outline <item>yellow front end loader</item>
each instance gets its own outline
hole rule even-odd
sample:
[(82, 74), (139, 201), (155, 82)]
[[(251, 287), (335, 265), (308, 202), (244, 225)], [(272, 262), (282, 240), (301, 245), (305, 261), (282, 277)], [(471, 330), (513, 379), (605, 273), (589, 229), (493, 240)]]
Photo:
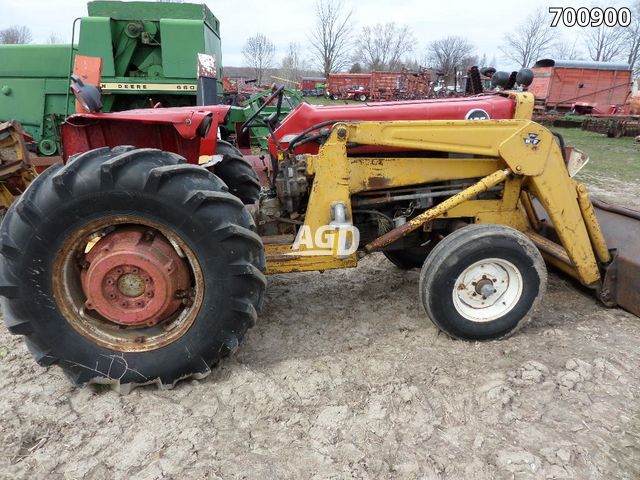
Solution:
[[(86, 151), (40, 175), (10, 209), (0, 229), (0, 291), (5, 322), (12, 333), (25, 335), (30, 351), (41, 365), (59, 364), (75, 384), (110, 383), (121, 389), (152, 382), (168, 388), (180, 379), (205, 376), (221, 357), (235, 350), (262, 307), (267, 275), (355, 267), (361, 257), (379, 251), (401, 268), (421, 267), (418, 293), (427, 317), (450, 336), (474, 341), (508, 336), (523, 324), (542, 296), (547, 278), (545, 262), (575, 278), (610, 307), (618, 305), (640, 316), (640, 218), (637, 212), (590, 200), (585, 187), (571, 177), (586, 160), (582, 152), (563, 149), (557, 135), (521, 115), (512, 120), (340, 122), (312, 137), (324, 136), (318, 154), (295, 155), (280, 151), (275, 173), (264, 166), (268, 183), (255, 204), (247, 206), (216, 175), (201, 166), (186, 163), (179, 155), (154, 149), (123, 146)], [(532, 103), (529, 96), (512, 92), (519, 104)]]

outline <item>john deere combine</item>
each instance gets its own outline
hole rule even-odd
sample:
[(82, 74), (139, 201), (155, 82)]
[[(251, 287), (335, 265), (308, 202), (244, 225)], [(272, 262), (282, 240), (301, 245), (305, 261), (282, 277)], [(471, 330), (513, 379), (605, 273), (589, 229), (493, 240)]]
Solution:
[[(95, 1), (88, 3), (88, 15), (74, 22), (72, 45), (0, 45), (0, 121), (17, 120), (35, 141), (38, 155), (50, 156), (60, 153), (60, 123), (70, 114), (75, 113), (73, 96), (69, 96), (69, 81), (76, 55), (98, 57), (102, 59), (101, 85), (103, 93), (103, 111), (108, 112), (147, 107), (159, 104), (166, 107), (195, 105), (197, 76), (196, 53), (206, 53), (214, 56), (218, 72), (217, 79), (221, 78), (221, 55), (220, 22), (205, 5), (143, 2)], [(217, 91), (222, 94), (221, 84)]]

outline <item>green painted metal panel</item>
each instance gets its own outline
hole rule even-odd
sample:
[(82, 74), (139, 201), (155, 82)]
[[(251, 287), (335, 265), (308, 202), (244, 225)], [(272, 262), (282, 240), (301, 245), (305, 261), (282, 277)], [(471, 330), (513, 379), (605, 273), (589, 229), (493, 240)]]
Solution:
[(88, 3), (88, 12), (90, 16), (104, 16), (109, 17), (115, 20), (160, 20), (166, 18), (192, 20), (199, 20), (207, 23), (209, 27), (219, 35), (219, 22), (206, 5), (202, 4), (182, 3), (152, 3), (137, 1), (127, 2), (97, 0)]
[(82, 55), (91, 56), (102, 57), (103, 61), (103, 68), (102, 72), (103, 76), (115, 76), (114, 56), (112, 39), (111, 20), (107, 17), (83, 17), (81, 21), (78, 53)]
[(12, 83), (6, 79), (0, 79), (0, 91), (2, 90), (2, 86), (7, 85), (11, 88), (8, 95), (0, 93), (0, 111), (5, 117), (5, 112), (9, 113), (6, 120), (15, 119), (19, 120), (22, 124), (31, 127), (38, 127), (42, 121), (42, 117), (44, 112), (45, 98), (45, 79), (20, 79)]
[(51, 77), (66, 77), (69, 65), (70, 45), (0, 45), (0, 77), (40, 78)]
[(209, 29), (205, 29), (204, 35), (205, 43), (205, 53), (211, 54), (215, 56), (218, 84), (218, 91), (223, 92), (222, 81), (223, 74), (222, 71), (222, 60), (221, 39), (219, 35), (216, 31)]
[(159, 21), (162, 38), (162, 54), (164, 75), (167, 77), (196, 79), (197, 73), (197, 64), (196, 53), (204, 53), (205, 49), (204, 34), (204, 22), (196, 20), (185, 20), (163, 19)]

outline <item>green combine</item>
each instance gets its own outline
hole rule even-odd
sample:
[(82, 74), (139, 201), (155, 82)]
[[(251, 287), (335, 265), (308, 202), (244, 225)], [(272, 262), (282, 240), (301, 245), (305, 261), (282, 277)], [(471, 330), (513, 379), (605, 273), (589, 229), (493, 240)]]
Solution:
[(103, 61), (101, 84), (103, 92), (103, 111), (117, 111), (151, 106), (158, 103), (164, 106), (182, 106), (195, 105), (197, 88), (197, 52), (213, 55), (216, 61), (219, 97), (222, 93), (220, 22), (204, 4), (99, 1), (88, 2), (88, 16), (79, 19), (79, 35), (74, 21), (72, 45), (0, 45), (0, 121), (17, 120), (35, 141), (38, 155), (51, 156), (60, 153), (59, 127), (65, 116), (75, 111), (73, 96), (69, 94), (69, 86), (75, 55), (101, 57)]

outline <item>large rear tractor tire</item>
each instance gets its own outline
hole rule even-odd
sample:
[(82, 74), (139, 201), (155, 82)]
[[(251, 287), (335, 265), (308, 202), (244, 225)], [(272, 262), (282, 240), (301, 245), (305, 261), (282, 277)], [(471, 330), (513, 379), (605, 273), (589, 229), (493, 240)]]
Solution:
[(253, 168), (243, 157), (240, 151), (228, 142), (221, 140), (217, 140), (217, 155), (223, 155), (223, 159), (213, 167), (213, 171), (218, 177), (224, 181), (229, 188), (230, 193), (238, 197), (245, 204), (254, 204), (258, 199), (261, 188), (260, 182), (257, 173)]
[(181, 156), (152, 149), (136, 149), (127, 146), (92, 150), (73, 158), (64, 166), (52, 166), (36, 179), (8, 212), (0, 228), (0, 291), (5, 323), (11, 333), (24, 336), (28, 348), (40, 366), (59, 365), (74, 384), (106, 383), (123, 392), (137, 385), (154, 383), (168, 389), (181, 379), (204, 377), (223, 356), (235, 350), (249, 327), (253, 326), (262, 303), (266, 281), (262, 272), (265, 262), (263, 247), (250, 214), (220, 179), (202, 167), (186, 164)]
[(454, 232), (441, 240), (428, 256), (421, 270), (420, 283), (420, 296), (427, 315), (437, 327), (454, 338), (473, 340), (486, 340), (504, 337), (514, 332), (529, 317), (545, 291), (547, 277), (545, 265), (541, 255), (530, 239), (520, 232), (508, 227), (496, 225), (470, 225)]

